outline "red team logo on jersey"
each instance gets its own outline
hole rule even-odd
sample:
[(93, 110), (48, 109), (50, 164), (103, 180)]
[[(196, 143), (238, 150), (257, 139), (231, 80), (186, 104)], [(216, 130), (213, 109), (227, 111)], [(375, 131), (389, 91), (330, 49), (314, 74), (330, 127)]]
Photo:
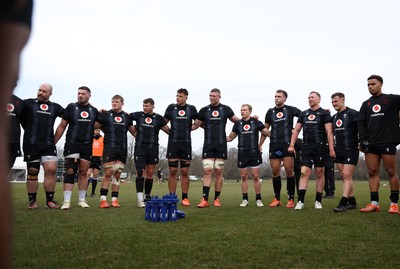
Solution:
[(47, 104), (41, 104), (40, 106), (41, 110), (46, 111), (47, 111), (49, 107), (48, 106)]
[(280, 119), (281, 118), (282, 118), (284, 114), (282, 112), (278, 112), (276, 115), (276, 117)]
[(343, 123), (341, 119), (338, 119), (336, 122), (336, 126), (339, 127), (341, 127)]
[(185, 115), (185, 111), (183, 110), (179, 110), (178, 113), (179, 116), (184, 116)]
[(217, 111), (213, 111), (212, 114), (213, 117), (218, 117), (219, 116), (219, 112)]
[(312, 114), (308, 116), (309, 121), (310, 120), (314, 120), (315, 119), (315, 115), (313, 114)]
[(7, 112), (13, 112), (15, 108), (13, 104), (9, 103), (7, 105)]
[(95, 147), (99, 147), (99, 142), (95, 141), (94, 140), (93, 144)]
[(380, 112), (381, 108), (381, 106), (377, 104), (373, 106), (372, 109), (374, 113), (376, 113)]
[(80, 115), (81, 115), (81, 117), (85, 119), (88, 118), (89, 114), (88, 112), (84, 111), (82, 111)]
[(145, 120), (145, 121), (147, 124), (151, 124), (152, 123), (152, 119), (149, 117), (148, 116)]
[(115, 116), (115, 121), (118, 123), (122, 122), (122, 118), (118, 116), (116, 118)]
[(250, 130), (250, 125), (247, 124), (243, 126), (243, 129), (246, 131)]

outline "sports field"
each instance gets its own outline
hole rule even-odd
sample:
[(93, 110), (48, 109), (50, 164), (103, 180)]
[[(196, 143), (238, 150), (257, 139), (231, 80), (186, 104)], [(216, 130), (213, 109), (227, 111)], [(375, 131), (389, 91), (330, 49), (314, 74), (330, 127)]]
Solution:
[[(400, 268), (400, 215), (388, 215), (389, 197), (389, 189), (382, 187), (380, 193), (382, 213), (361, 213), (355, 210), (335, 214), (331, 209), (336, 206), (341, 196), (341, 182), (336, 183), (337, 188), (335, 200), (323, 199), (323, 210), (314, 210), (313, 205), (315, 193), (315, 184), (311, 182), (306, 198), (305, 209), (300, 212), (282, 207), (269, 209), (268, 204), (273, 198), (271, 181), (262, 182), (264, 208), (257, 208), (254, 199), (254, 192), (251, 181), (249, 194), (250, 204), (245, 208), (240, 208), (241, 196), (240, 183), (227, 180), (223, 188), (221, 199), (222, 207), (199, 209), (195, 207), (201, 197), (201, 182), (192, 182), (189, 195), (193, 206), (185, 208), (177, 207), (186, 213), (186, 218), (176, 222), (156, 223), (144, 221), (144, 210), (136, 207), (134, 184), (122, 184), (120, 196), (121, 208), (100, 209), (98, 205), (99, 197), (87, 197), (91, 208), (85, 209), (76, 207), (77, 193), (75, 189), (71, 211), (65, 211), (44, 209), (44, 193), (41, 185), (38, 195), (40, 209), (33, 211), (27, 211), (27, 197), (24, 184), (13, 184), (14, 218), (14, 237), (13, 256), (14, 268), (198, 268)], [(368, 182), (355, 182), (358, 205), (363, 206), (369, 202)], [(155, 185), (152, 193), (162, 195), (167, 193), (167, 184)], [(62, 183), (57, 184), (56, 200), (62, 201)], [(286, 195), (282, 194), (283, 200), (286, 204)], [(283, 189), (287, 186), (284, 180)]]

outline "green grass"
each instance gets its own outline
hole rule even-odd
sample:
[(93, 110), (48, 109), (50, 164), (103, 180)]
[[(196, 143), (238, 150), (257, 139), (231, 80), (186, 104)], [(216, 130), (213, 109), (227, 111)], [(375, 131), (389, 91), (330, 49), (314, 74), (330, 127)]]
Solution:
[[(40, 209), (33, 211), (27, 211), (27, 196), (24, 184), (12, 184), (14, 207), (14, 232), (13, 255), (14, 268), (276, 268), (400, 268), (400, 252), (398, 244), (400, 236), (400, 216), (387, 214), (389, 202), (389, 189), (382, 187), (380, 193), (382, 213), (363, 214), (355, 210), (335, 214), (331, 209), (336, 206), (341, 196), (341, 183), (337, 182), (336, 199), (323, 199), (323, 210), (314, 210), (313, 205), (316, 186), (311, 182), (306, 198), (305, 209), (301, 211), (290, 210), (283, 207), (270, 208), (266, 205), (273, 199), (271, 181), (262, 182), (264, 208), (257, 208), (254, 199), (254, 191), (250, 182), (250, 205), (240, 209), (241, 195), (240, 183), (226, 180), (221, 197), (222, 208), (198, 209), (195, 206), (201, 199), (201, 182), (191, 183), (189, 196), (192, 203), (191, 207), (186, 208), (178, 207), (186, 213), (186, 218), (174, 222), (162, 223), (155, 223), (144, 221), (144, 210), (136, 207), (134, 184), (122, 184), (120, 196), (121, 209), (99, 209), (98, 204), (98, 197), (87, 197), (91, 208), (85, 209), (76, 207), (77, 193), (75, 188), (73, 199), (73, 208), (68, 211), (44, 209), (44, 193), (41, 185), (38, 196)], [(359, 206), (364, 206), (369, 200), (368, 182), (355, 182), (356, 194)], [(167, 194), (167, 183), (154, 185), (153, 194)], [(56, 200), (62, 201), (62, 183), (57, 183)], [(284, 181), (283, 189), (287, 186)]]

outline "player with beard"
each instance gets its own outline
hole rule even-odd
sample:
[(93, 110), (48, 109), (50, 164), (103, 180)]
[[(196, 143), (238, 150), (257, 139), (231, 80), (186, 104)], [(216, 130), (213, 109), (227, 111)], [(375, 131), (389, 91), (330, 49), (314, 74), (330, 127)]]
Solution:
[(251, 117), (252, 106), (248, 104), (243, 104), (241, 107), (241, 113), (242, 119), (236, 122), (233, 127), (231, 132), (227, 138), (227, 142), (230, 142), (238, 136), (238, 167), (240, 170), (242, 193), (243, 200), (239, 207), (244, 207), (248, 206), (248, 170), (251, 169), (256, 197), (256, 205), (259, 207), (263, 207), (261, 195), (261, 184), (259, 176), (260, 165), (262, 164), (261, 148), (259, 144), (259, 133), (262, 133), (265, 137), (270, 135), (268, 130), (262, 122)]
[(343, 194), (338, 206), (332, 210), (335, 212), (342, 212), (348, 209), (356, 209), (357, 207), (356, 200), (354, 194), (354, 187), (352, 179), (359, 158), (358, 141), (358, 131), (357, 127), (358, 111), (350, 108), (345, 105), (345, 95), (339, 91), (331, 95), (332, 105), (337, 112), (332, 118), (334, 136), (335, 138), (335, 153), (336, 155), (335, 162), (343, 181)]
[(104, 142), (103, 161), (104, 177), (102, 181), (100, 192), (100, 208), (105, 209), (110, 207), (107, 201), (110, 183), (112, 192), (111, 197), (111, 206), (115, 208), (120, 208), (120, 204), (118, 199), (120, 186), (120, 176), (126, 162), (127, 156), (127, 134), (128, 130), (134, 137), (136, 130), (132, 123), (132, 120), (129, 114), (122, 110), (124, 103), (124, 98), (120, 95), (114, 95), (112, 98), (112, 109), (99, 114), (95, 127), (97, 129), (102, 129), (104, 133)]
[[(143, 111), (134, 112), (130, 114), (133, 121), (136, 121), (136, 127), (137, 131), (136, 135), (134, 153), (134, 160), (137, 173), (136, 183), (137, 199), (138, 197), (137, 206), (141, 208), (145, 207), (144, 198), (150, 199), (151, 192), (153, 184), (153, 175), (157, 164), (159, 160), (159, 131), (162, 130), (167, 134), (169, 133), (169, 128), (165, 119), (159, 114), (154, 112), (154, 100), (151, 98), (147, 98), (143, 100)], [(145, 198), (143, 194), (143, 189), (144, 189)]]
[(321, 201), (324, 188), (324, 172), (326, 145), (327, 141), (329, 145), (329, 154), (333, 159), (335, 156), (331, 117), (329, 113), (320, 107), (320, 93), (313, 91), (308, 95), (308, 100), (310, 108), (302, 112), (299, 117), (293, 132), (288, 150), (289, 153), (293, 153), (294, 149), (295, 143), (302, 128), (303, 128), (303, 143), (301, 161), (301, 176), (299, 184), (299, 195), (295, 210), (300, 210), (304, 208), (304, 201), (309, 179), (313, 165), (316, 178), (316, 196), (314, 206), (315, 209), (322, 209)]
[(181, 202), (183, 206), (190, 206), (190, 202), (188, 198), (189, 182), (189, 175), (188, 175), (190, 164), (192, 157), (191, 134), (191, 128), (193, 123), (196, 118), (198, 113), (196, 109), (193, 105), (187, 104), (188, 91), (182, 88), (177, 91), (176, 100), (176, 104), (170, 104), (165, 111), (164, 117), (171, 127), (168, 139), (167, 155), (169, 168), (169, 176), (168, 180), (169, 192), (176, 193), (177, 183), (177, 175), (179, 165), (182, 177), (181, 182), (182, 196), (182, 200)]
[(399, 213), (398, 205), (399, 195), (399, 178), (396, 167), (396, 147), (400, 142), (400, 128), (399, 123), (400, 101), (400, 95), (388, 94), (382, 93), (383, 77), (376, 75), (371, 75), (368, 79), (368, 89), (371, 95), (369, 99), (364, 101), (360, 109), (360, 115), (358, 123), (359, 138), (360, 142), (359, 149), (365, 153), (365, 159), (369, 175), (369, 182), (371, 202), (359, 211), (364, 212), (380, 212), (379, 199), (379, 190), (380, 182), (379, 173), (381, 160), (384, 167), (389, 177), (389, 183), (391, 192), (390, 196), (391, 204), (388, 213), (395, 214)]
[[(292, 133), (294, 117), (299, 117), (301, 112), (298, 108), (291, 106), (285, 104), (288, 96), (287, 92), (283, 90), (277, 90), (275, 94), (275, 107), (268, 110), (265, 117), (265, 126), (268, 130), (271, 126), (271, 132), (269, 154), (270, 165), (273, 173), (272, 180), (275, 197), (273, 201), (268, 205), (271, 207), (281, 206), (280, 192), (281, 194), (282, 183), (280, 174), (281, 170), (281, 163), (283, 163), (286, 175), (287, 183), (288, 202), (286, 205), (287, 208), (294, 208), (294, 196), (296, 184), (294, 169), (294, 153), (289, 153), (288, 150)], [(266, 137), (262, 134), (260, 144), (262, 146)]]
[(78, 206), (84, 208), (88, 208), (89, 206), (85, 198), (87, 191), (87, 174), (90, 164), (90, 157), (92, 153), (92, 134), (94, 130), (94, 125), (99, 113), (98, 110), (89, 103), (91, 95), (91, 90), (85, 86), (78, 87), (77, 102), (69, 104), (64, 111), (63, 118), (56, 130), (55, 137), (55, 143), (57, 143), (68, 126), (68, 130), (66, 136), (66, 140), (64, 148), (64, 158), (66, 171), (64, 175), (64, 200), (61, 209), (63, 210), (67, 210), (71, 208), (71, 198), (76, 175), (78, 179)]
[(213, 205), (216, 207), (220, 207), (221, 205), (219, 197), (222, 189), (223, 181), (223, 174), (224, 162), (227, 158), (227, 145), (225, 128), (228, 119), (235, 124), (239, 119), (230, 107), (220, 103), (221, 93), (219, 89), (215, 88), (210, 91), (209, 97), (210, 101), (210, 105), (203, 107), (199, 112), (198, 117), (193, 125), (192, 129), (194, 130), (201, 126), (204, 128), (204, 140), (202, 156), (203, 162), (203, 197), (201, 201), (197, 206), (199, 208), (204, 208), (209, 206), (208, 200), (212, 177), (213, 171), (215, 174), (215, 192)]
[(27, 169), (28, 173), (27, 177), (28, 205), (28, 209), (36, 209), (37, 205), (36, 198), (39, 185), (38, 180), (40, 165), (42, 165), (44, 170), (44, 187), (46, 194), (46, 208), (53, 209), (60, 208), (54, 200), (56, 180), (57, 161), (58, 161), (54, 137), (54, 123), (57, 117), (62, 117), (64, 110), (60, 105), (49, 100), (52, 93), (52, 86), (47, 83), (41, 84), (37, 93), (37, 98), (23, 100), (24, 106), (21, 116), (21, 124), (25, 130), (24, 134), (23, 143), (24, 159), (27, 164)]

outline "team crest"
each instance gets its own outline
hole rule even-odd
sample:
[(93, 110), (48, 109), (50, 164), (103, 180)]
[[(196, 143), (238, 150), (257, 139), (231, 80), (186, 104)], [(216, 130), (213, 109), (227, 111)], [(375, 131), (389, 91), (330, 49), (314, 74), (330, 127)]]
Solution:
[(152, 123), (152, 119), (149, 117), (148, 116), (145, 120), (145, 121), (147, 124), (151, 124)]
[(217, 111), (213, 111), (212, 114), (213, 117), (218, 117), (219, 116), (219, 112)]
[(336, 125), (337, 127), (341, 127), (343, 123), (344, 122), (340, 119), (339, 118), (336, 122)]
[(250, 125), (247, 124), (243, 126), (243, 129), (246, 131), (250, 130)]
[(114, 118), (117, 123), (121, 123), (122, 122), (122, 118), (118, 116), (117, 116)]
[(47, 104), (41, 104), (40, 107), (41, 110), (45, 111), (49, 110), (47, 109), (49, 108)]
[(381, 106), (377, 104), (373, 106), (372, 109), (374, 113), (376, 113), (380, 112), (381, 108)]
[(309, 120), (314, 120), (315, 119), (315, 115), (314, 114), (310, 114), (308, 117)]
[(81, 117), (85, 119), (89, 117), (89, 113), (85, 111), (82, 111), (80, 114)]
[(186, 114), (184, 110), (179, 110), (178, 113), (179, 116), (184, 116)]
[(278, 112), (276, 115), (276, 117), (280, 119), (281, 118), (282, 118), (284, 114), (282, 112)]
[(13, 112), (15, 108), (13, 104), (12, 103), (8, 103), (6, 108), (7, 110), (7, 112)]

